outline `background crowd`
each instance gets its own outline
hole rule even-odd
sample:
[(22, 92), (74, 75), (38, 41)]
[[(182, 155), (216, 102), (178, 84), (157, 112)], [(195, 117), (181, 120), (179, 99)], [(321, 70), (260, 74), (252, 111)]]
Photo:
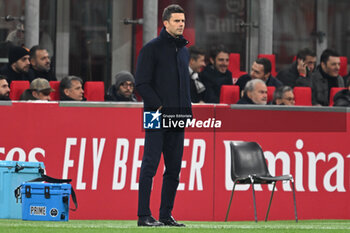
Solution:
[[(334, 106), (350, 106), (350, 82), (349, 75), (343, 77), (339, 76), (340, 64), (340, 56), (336, 51), (329, 49), (324, 50), (318, 64), (315, 52), (307, 48), (302, 49), (296, 53), (295, 60), (286, 68), (278, 72), (276, 77), (272, 76), (272, 64), (268, 58), (259, 58), (254, 61), (249, 72), (241, 76), (235, 82), (229, 69), (230, 53), (224, 45), (215, 45), (207, 51), (195, 46), (189, 47), (190, 60), (189, 67), (191, 98), (192, 103), (219, 103), (222, 85), (237, 85), (240, 91), (237, 104), (278, 105), (295, 105), (295, 99), (293, 91), (294, 87), (310, 87), (312, 92), (312, 105), (319, 106), (330, 106), (330, 92), (333, 87), (344, 88), (334, 96)], [(56, 81), (48, 50), (40, 46), (33, 46), (30, 50), (19, 46), (12, 46), (9, 50), (7, 64), (0, 68), (0, 100), (10, 100), (11, 82), (16, 80), (29, 80), (30, 88), (24, 91), (19, 100), (50, 100), (50, 93), (55, 90), (50, 86), (49, 81)], [(133, 74), (127, 71), (121, 71), (115, 77), (115, 83), (106, 90), (105, 101), (129, 101), (134, 102), (143, 100), (135, 92), (135, 80)], [(83, 81), (79, 76), (68, 76), (59, 81), (59, 99), (63, 101), (84, 101)], [(267, 87), (275, 87), (272, 101), (268, 102), (268, 94)]]

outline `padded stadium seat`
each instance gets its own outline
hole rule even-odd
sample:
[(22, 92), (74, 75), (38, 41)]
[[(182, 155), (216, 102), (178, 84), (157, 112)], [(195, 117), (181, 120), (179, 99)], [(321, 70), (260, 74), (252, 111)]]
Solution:
[(84, 85), (84, 95), (88, 102), (89, 101), (104, 101), (105, 92), (104, 91), (104, 82), (100, 81), (86, 81)]
[(275, 54), (260, 54), (259, 53), (258, 58), (266, 58), (270, 60), (271, 64), (271, 75), (274, 77), (276, 77), (277, 74), (276, 69), (276, 61)]
[(343, 87), (333, 87), (332, 89), (331, 87), (330, 93), (329, 106), (333, 106), (334, 105), (334, 101), (333, 101), (335, 94), (344, 89), (347, 89)]
[(343, 77), (347, 75), (348, 74), (347, 69), (348, 61), (347, 57), (343, 56), (341, 56), (340, 59), (340, 64), (341, 62), (340, 66), (339, 75)]
[(233, 80), (234, 82), (232, 83), (235, 83), (239, 77), (247, 73), (248, 72), (240, 71), (240, 54), (238, 53), (230, 53), (229, 58), (229, 64), (228, 69), (232, 74)]
[(312, 106), (312, 92), (310, 87), (294, 87), (293, 91), (295, 98), (295, 105), (302, 106)]
[(55, 91), (50, 93), (50, 96), (52, 101), (56, 101), (60, 100), (59, 88), (60, 82), (61, 81), (51, 81), (49, 82), (51, 87), (51, 88), (55, 90)]
[(268, 96), (267, 102), (269, 103), (270, 102), (273, 100), (273, 94), (276, 88), (273, 86), (267, 86)]
[(11, 82), (10, 87), (10, 94), (9, 96), (11, 100), (19, 100), (23, 92), (30, 87), (30, 82), (28, 81), (23, 81), (15, 80)]
[(236, 104), (240, 97), (240, 93), (239, 86), (231, 85), (223, 85), (221, 86), (220, 97), (220, 103), (229, 104)]

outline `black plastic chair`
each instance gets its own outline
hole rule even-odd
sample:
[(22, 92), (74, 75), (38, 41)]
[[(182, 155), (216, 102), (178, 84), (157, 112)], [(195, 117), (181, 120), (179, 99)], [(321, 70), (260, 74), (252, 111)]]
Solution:
[(277, 181), (291, 181), (292, 186), (294, 205), (295, 219), (298, 223), (297, 213), (295, 193), (294, 182), (292, 175), (275, 176), (271, 176), (268, 170), (265, 158), (262, 150), (260, 146), (255, 142), (241, 142), (235, 145), (231, 141), (231, 178), (234, 183), (228, 208), (226, 216), (225, 221), (227, 221), (234, 192), (236, 184), (252, 184), (254, 206), (255, 222), (257, 222), (257, 215), (255, 195), (254, 184), (272, 184), (273, 182), (273, 187), (269, 204), (265, 219), (267, 221), (270, 208), (276, 184)]

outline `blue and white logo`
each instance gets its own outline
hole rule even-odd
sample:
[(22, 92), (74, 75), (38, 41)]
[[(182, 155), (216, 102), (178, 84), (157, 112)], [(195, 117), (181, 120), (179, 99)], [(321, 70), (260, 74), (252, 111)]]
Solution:
[(161, 127), (161, 114), (158, 109), (156, 112), (152, 111), (145, 111), (143, 117), (143, 123), (144, 129), (160, 129)]

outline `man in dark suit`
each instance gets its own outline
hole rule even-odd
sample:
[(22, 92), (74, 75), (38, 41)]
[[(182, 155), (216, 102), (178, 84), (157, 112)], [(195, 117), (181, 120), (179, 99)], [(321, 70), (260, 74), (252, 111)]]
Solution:
[[(167, 114), (192, 114), (191, 107), (190, 87), (188, 66), (189, 62), (189, 54), (185, 45), (189, 42), (182, 37), (185, 24), (185, 14), (183, 9), (177, 4), (167, 6), (164, 10), (162, 18), (164, 26), (159, 36), (148, 43), (141, 50), (138, 58), (136, 74), (136, 89), (143, 99), (144, 103), (144, 111), (161, 111), (164, 117)], [(138, 226), (161, 226), (165, 225), (176, 226), (184, 226), (184, 224), (179, 223), (172, 217), (172, 213), (176, 192), (179, 182), (184, 142), (184, 129), (171, 129), (165, 128), (150, 130), (146, 129), (144, 151), (141, 168), (139, 182)], [(153, 178), (156, 173), (162, 152), (163, 152), (165, 168), (163, 179), (159, 217), (159, 221), (153, 218), (150, 209), (150, 200)]]

